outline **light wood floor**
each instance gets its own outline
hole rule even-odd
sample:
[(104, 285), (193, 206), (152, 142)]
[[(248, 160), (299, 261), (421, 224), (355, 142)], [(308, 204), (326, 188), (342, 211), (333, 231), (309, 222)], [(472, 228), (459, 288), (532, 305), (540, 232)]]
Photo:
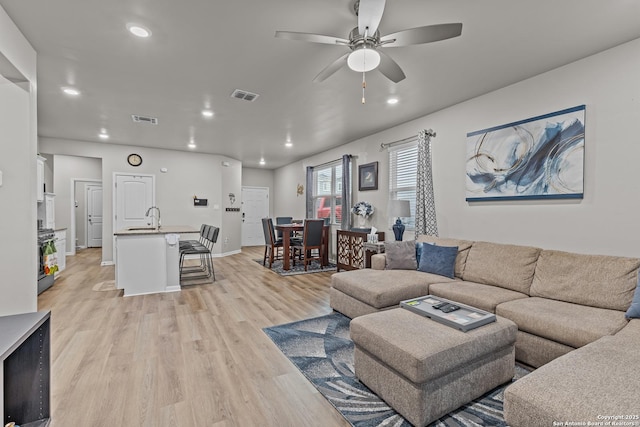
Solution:
[(297, 370), (262, 331), (263, 327), (309, 318), (329, 313), (328, 294), (331, 273), (310, 274), (284, 278), (251, 261), (262, 256), (262, 248), (244, 248), (241, 254), (214, 259), (217, 279), (216, 283), (186, 287), (180, 292), (123, 298), (120, 290), (98, 291), (100, 282), (114, 280), (114, 267), (100, 267), (100, 250), (87, 249), (67, 259), (67, 268), (54, 286), (39, 296), (39, 310), (52, 310), (51, 348), (52, 380), (51, 402), (53, 426), (300, 426), (350, 426), (339, 413)]

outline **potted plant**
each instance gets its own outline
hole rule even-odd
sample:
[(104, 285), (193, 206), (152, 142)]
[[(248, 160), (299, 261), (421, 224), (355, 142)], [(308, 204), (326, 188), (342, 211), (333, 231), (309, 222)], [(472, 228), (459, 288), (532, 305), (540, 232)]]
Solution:
[(361, 228), (365, 227), (366, 219), (373, 215), (375, 211), (373, 206), (368, 202), (362, 201), (357, 203), (352, 207), (351, 212), (357, 216), (358, 220), (358, 226)]

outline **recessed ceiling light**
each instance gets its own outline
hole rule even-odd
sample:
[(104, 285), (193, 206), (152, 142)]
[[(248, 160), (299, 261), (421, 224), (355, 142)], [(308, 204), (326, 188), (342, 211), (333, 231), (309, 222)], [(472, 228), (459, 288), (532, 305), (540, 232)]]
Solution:
[(400, 101), (396, 98), (389, 98), (387, 101), (388, 104), (393, 105), (397, 104)]
[(74, 88), (69, 87), (65, 87), (61, 90), (66, 94), (72, 96), (76, 96), (80, 95), (80, 91)]
[(285, 145), (285, 147), (290, 148), (294, 145), (293, 144), (292, 142), (286, 142)]
[(265, 165), (266, 163), (264, 159), (265, 158), (261, 158), (259, 162), (260, 165)]
[(202, 116), (206, 118), (210, 118), (214, 116), (214, 112), (210, 110), (202, 110)]
[(103, 132), (99, 134), (99, 138), (103, 139), (104, 140), (109, 139), (109, 135), (108, 134)]
[(142, 38), (146, 38), (150, 36), (151, 36), (151, 31), (144, 27), (137, 24), (127, 24), (127, 28), (129, 32), (138, 37)]

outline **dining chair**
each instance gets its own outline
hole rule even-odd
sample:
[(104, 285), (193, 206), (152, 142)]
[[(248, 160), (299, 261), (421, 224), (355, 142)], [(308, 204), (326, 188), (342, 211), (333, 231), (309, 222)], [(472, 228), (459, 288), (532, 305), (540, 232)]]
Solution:
[[(293, 219), (293, 217), (276, 217), (276, 225), (285, 224), (291, 224)], [(280, 230), (276, 230), (277, 237), (280, 239), (284, 236), (282, 236), (282, 231)]]
[(265, 248), (263, 260), (263, 267), (266, 263), (267, 256), (269, 256), (269, 268), (271, 269), (274, 260), (278, 259), (282, 259), (283, 245), (282, 239), (277, 239), (274, 230), (273, 222), (272, 218), (262, 218), (263, 231), (264, 235), (265, 243)]
[(305, 219), (304, 224), (303, 239), (301, 244), (297, 243), (293, 245), (294, 253), (293, 261), (295, 266), (295, 252), (300, 251), (303, 257), (303, 261), (306, 272), (307, 271), (309, 263), (314, 260), (318, 261), (322, 269), (323, 247), (323, 235), (324, 219)]

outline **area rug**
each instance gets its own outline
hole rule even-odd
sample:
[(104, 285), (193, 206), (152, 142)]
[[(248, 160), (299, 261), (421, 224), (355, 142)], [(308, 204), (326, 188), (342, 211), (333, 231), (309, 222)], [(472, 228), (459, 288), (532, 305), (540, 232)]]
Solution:
[[(265, 332), (288, 358), (342, 415), (353, 427), (367, 427), (382, 426), (408, 427), (412, 425), (371, 391), (355, 377), (353, 360), (354, 346), (349, 336), (349, 318), (339, 313), (335, 312), (328, 315), (278, 326), (263, 328)], [(506, 427), (503, 417), (503, 399), (504, 385), (493, 390), (480, 398), (432, 423), (432, 427), (479, 426)], [(529, 372), (516, 365), (516, 378), (520, 378)]]
[[(290, 270), (285, 271), (283, 268), (283, 260), (277, 260), (273, 262), (271, 270), (283, 276), (289, 276), (294, 275), (336, 271), (336, 265), (332, 263), (326, 266), (321, 267), (320, 263), (314, 260), (309, 264), (305, 272), (304, 265), (300, 262), (296, 262), (296, 266), (290, 265)], [(262, 266), (263, 266), (263, 259), (254, 259), (255, 262)], [(265, 267), (268, 268), (268, 260)]]

